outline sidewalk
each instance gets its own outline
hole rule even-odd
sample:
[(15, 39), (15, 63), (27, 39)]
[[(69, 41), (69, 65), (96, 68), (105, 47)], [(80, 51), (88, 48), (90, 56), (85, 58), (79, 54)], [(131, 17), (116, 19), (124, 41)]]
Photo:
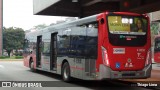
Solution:
[(160, 70), (160, 63), (156, 63), (152, 64), (152, 69), (155, 70)]

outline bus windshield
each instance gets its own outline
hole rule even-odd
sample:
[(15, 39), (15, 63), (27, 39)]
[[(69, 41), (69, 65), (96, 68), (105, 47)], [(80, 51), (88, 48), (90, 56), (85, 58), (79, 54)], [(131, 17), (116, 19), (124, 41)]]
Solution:
[(140, 17), (136, 17), (122, 16), (108, 16), (108, 24), (110, 33), (115, 34), (124, 34), (139, 35), (145, 35), (147, 30), (146, 31), (147, 27), (147, 20), (144, 18)]
[(143, 46), (145, 43), (146, 45), (147, 39), (148, 21), (145, 17), (141, 16), (134, 16), (122, 15), (118, 15), (114, 14), (116, 15), (111, 15), (107, 16), (108, 25), (109, 39), (109, 40), (112, 45), (121, 46)]

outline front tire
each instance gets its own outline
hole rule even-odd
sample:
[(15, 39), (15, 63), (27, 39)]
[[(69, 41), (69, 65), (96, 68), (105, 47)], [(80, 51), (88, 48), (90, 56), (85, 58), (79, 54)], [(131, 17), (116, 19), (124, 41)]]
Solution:
[(34, 69), (34, 63), (31, 59), (30, 66), (30, 70), (33, 72), (37, 71)]
[(68, 63), (66, 61), (63, 65), (62, 72), (62, 77), (65, 82), (70, 82), (71, 81), (70, 72), (70, 67)]

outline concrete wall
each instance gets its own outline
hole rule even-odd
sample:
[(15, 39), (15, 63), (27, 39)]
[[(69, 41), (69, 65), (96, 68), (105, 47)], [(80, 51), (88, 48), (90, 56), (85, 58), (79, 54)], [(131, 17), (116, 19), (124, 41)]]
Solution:
[(155, 11), (157, 12), (153, 12), (152, 15), (152, 21), (158, 21), (159, 20), (160, 22), (160, 11)]

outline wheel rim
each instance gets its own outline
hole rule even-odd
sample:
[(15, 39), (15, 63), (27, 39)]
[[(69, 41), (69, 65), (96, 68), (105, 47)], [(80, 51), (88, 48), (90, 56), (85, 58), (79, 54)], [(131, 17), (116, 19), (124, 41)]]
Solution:
[(64, 72), (64, 78), (67, 79), (68, 77), (68, 73), (69, 75), (67, 67), (65, 67)]

